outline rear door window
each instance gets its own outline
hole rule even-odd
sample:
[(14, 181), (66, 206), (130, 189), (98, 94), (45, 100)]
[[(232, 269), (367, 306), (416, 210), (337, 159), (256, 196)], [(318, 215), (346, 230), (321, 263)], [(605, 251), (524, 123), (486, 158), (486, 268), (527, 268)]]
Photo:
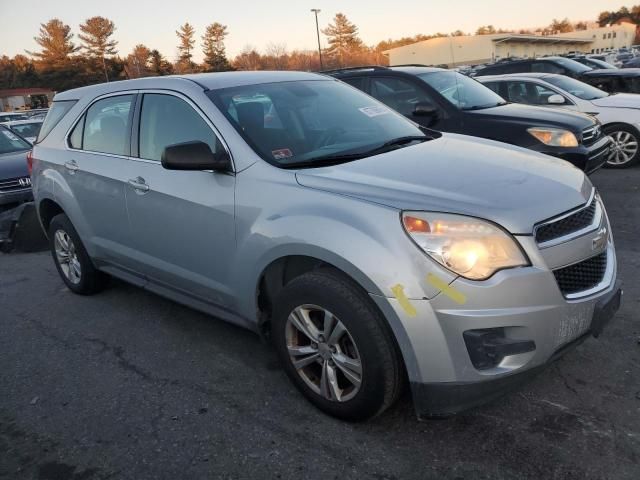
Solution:
[(52, 105), (47, 114), (41, 129), (38, 135), (36, 142), (43, 140), (60, 121), (73, 106), (78, 101), (74, 100), (69, 100), (67, 101), (56, 101), (52, 103)]
[[(96, 102), (90, 106), (85, 115), (84, 122), (84, 129), (82, 137), (82, 150), (120, 155), (129, 155), (129, 142), (131, 126), (131, 117), (134, 95), (128, 94), (105, 98)], [(73, 141), (75, 131), (71, 135)]]

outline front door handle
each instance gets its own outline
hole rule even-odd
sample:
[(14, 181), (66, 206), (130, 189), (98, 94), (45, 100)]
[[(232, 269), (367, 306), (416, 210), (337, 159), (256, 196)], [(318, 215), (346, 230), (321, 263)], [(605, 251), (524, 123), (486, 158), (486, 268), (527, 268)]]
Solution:
[(64, 163), (65, 168), (72, 174), (79, 170), (79, 166), (77, 164), (75, 160), (71, 160)]
[(130, 179), (128, 180), (128, 184), (132, 186), (137, 193), (144, 193), (148, 192), (150, 187), (146, 184), (145, 179), (139, 176), (134, 179)]

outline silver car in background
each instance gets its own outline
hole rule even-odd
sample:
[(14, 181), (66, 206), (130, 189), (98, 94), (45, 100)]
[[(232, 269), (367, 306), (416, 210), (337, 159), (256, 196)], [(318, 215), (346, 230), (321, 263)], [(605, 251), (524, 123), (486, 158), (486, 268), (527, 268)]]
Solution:
[(612, 148), (606, 165), (611, 168), (626, 168), (640, 163), (640, 94), (624, 93), (611, 94), (580, 81), (563, 75), (542, 73), (527, 73), (478, 77), (478, 81), (483, 83), (510, 102), (568, 109), (596, 116), (604, 131), (612, 138)]
[(290, 72), (232, 72), (121, 81), (58, 93), (32, 152), (31, 163), (36, 204), (59, 273), (69, 289), (79, 294), (97, 293), (109, 274), (271, 338), (289, 378), (312, 403), (329, 414), (349, 420), (367, 419), (390, 407), (408, 380), (419, 416), (449, 415), (491, 398), (523, 381), (589, 334), (598, 335), (620, 305), (621, 291), (616, 280), (616, 258), (611, 229), (602, 200), (586, 176), (566, 162), (492, 141), (425, 130), (363, 93), (327, 76)]

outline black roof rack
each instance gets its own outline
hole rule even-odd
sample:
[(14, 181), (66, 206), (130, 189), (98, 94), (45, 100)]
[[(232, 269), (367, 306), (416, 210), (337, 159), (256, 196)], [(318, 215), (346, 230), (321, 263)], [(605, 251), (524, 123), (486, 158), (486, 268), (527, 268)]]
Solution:
[(421, 64), (399, 64), (390, 66), (391, 67), (432, 67), (431, 65)]
[(366, 70), (370, 69), (375, 70), (388, 70), (388, 67), (377, 65), (366, 65), (362, 66), (346, 67), (335, 69), (323, 70), (318, 73), (337, 73), (349, 71), (360, 70)]

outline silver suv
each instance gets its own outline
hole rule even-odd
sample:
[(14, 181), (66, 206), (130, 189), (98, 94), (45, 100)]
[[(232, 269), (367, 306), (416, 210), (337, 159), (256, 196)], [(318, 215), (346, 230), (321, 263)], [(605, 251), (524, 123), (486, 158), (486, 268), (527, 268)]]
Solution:
[(79, 294), (96, 293), (108, 274), (270, 337), (289, 377), (309, 400), (324, 411), (344, 419), (364, 419), (380, 413), (393, 403), (408, 380), (419, 416), (448, 415), (496, 396), (539, 370), (570, 345), (598, 332), (619, 307), (621, 292), (616, 280), (616, 254), (604, 205), (586, 175), (564, 161), (490, 141), (424, 130), (360, 91), (327, 76), (289, 72), (232, 72), (122, 81), (58, 93), (31, 156), (34, 192), (41, 222), (48, 235), (55, 264), (68, 288)]

